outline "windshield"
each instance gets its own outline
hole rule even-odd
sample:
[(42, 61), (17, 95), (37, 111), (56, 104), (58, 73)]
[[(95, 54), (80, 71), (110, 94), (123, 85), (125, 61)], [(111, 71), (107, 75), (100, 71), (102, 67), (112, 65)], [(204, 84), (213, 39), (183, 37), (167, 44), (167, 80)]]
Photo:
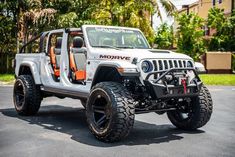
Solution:
[(141, 32), (136, 30), (126, 29), (121, 28), (95, 27), (87, 27), (86, 29), (88, 37), (89, 42), (92, 47), (111, 48), (132, 48), (149, 49), (149, 46), (146, 40), (143, 36)]

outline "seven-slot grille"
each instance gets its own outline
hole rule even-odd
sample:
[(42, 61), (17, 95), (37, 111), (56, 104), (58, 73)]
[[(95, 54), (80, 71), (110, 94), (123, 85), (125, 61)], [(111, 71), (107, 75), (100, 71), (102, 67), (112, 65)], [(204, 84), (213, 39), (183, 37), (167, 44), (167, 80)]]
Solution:
[(189, 61), (183, 60), (168, 60), (170, 59), (166, 60), (162, 59), (163, 60), (152, 60), (152, 62), (154, 66), (154, 71), (167, 70), (173, 68), (185, 68), (187, 66), (187, 62)]
[[(162, 59), (160, 60), (152, 60), (153, 65), (154, 67), (154, 71), (169, 70), (167, 69), (176, 68), (186, 68), (187, 66), (187, 62), (190, 62), (192, 66), (192, 62), (190, 61), (185, 60), (173, 59), (172, 60), (166, 59)], [(154, 74), (154, 79), (156, 79), (159, 75), (160, 74)]]

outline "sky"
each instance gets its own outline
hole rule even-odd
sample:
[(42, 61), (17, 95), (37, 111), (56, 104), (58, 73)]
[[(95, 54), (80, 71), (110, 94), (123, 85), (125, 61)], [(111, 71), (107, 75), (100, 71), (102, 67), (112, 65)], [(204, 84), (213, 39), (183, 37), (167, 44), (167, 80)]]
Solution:
[[(176, 9), (181, 9), (182, 7), (182, 5), (191, 4), (199, 0), (171, 0), (171, 2), (178, 8)], [(163, 20), (163, 24), (165, 22), (169, 24), (170, 26), (174, 21), (175, 20), (171, 17), (167, 17), (166, 13), (164, 13), (164, 9), (160, 10), (162, 11)], [(162, 24), (162, 23), (159, 17), (157, 17), (156, 13), (153, 17), (153, 28), (156, 30), (159, 25)]]

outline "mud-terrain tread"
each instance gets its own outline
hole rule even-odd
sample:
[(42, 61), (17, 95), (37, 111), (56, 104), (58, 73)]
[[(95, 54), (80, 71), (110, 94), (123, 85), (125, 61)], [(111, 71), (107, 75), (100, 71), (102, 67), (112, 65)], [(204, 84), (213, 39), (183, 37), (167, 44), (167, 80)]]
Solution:
[(203, 95), (205, 95), (205, 99), (207, 104), (204, 104), (204, 115), (203, 115), (201, 120), (200, 123), (199, 127), (197, 128), (204, 126), (210, 119), (213, 109), (213, 104), (212, 100), (211, 95), (208, 89), (203, 85), (202, 88), (203, 89), (205, 94)]
[(211, 96), (209, 90), (203, 85), (200, 91), (199, 95), (196, 100), (197, 104), (193, 104), (195, 108), (195, 111), (192, 117), (189, 121), (185, 122), (180, 122), (180, 121), (176, 119), (176, 115), (175, 115), (177, 111), (173, 111), (167, 112), (167, 115), (172, 124), (181, 129), (188, 130), (195, 130), (205, 125), (210, 119), (212, 112), (213, 108), (213, 104)]
[(41, 95), (39, 87), (38, 87), (35, 85), (33, 77), (30, 75), (20, 75), (19, 77), (18, 75), (16, 82), (19, 78), (23, 83), (23, 87), (24, 86), (26, 91), (25, 92), (25, 101), (23, 105), (24, 105), (22, 109), (23, 110), (17, 110), (16, 106), (15, 108), (19, 115), (27, 116), (34, 115), (37, 113), (40, 107), (41, 101)]
[(103, 82), (96, 84), (91, 90), (95, 89), (100, 88), (106, 91), (109, 95), (111, 99), (112, 108), (113, 108), (115, 115), (113, 115), (112, 128), (109, 128), (109, 130), (105, 136), (99, 136), (95, 134), (95, 133), (90, 126), (88, 121), (88, 123), (89, 127), (93, 135), (98, 139), (105, 142), (113, 142), (118, 141), (124, 138), (128, 135), (134, 124), (135, 110), (133, 100), (130, 93), (129, 92), (122, 84), (114, 82)]

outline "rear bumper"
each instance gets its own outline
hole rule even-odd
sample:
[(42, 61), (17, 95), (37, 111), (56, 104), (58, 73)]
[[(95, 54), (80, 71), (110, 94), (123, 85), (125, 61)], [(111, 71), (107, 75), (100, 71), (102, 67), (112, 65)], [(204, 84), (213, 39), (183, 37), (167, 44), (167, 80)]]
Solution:
[[(149, 73), (144, 81), (144, 83), (148, 91), (153, 99), (159, 99), (174, 98), (178, 98), (191, 97), (198, 96), (200, 90), (202, 85), (202, 83), (195, 70), (196, 69), (190, 68), (185, 68), (183, 69), (179, 68), (175, 68), (167, 71), (161, 71)], [(176, 72), (183, 71), (187, 71), (185, 70), (190, 70), (194, 72), (195, 78), (189, 85), (188, 83), (185, 89), (183, 85), (177, 85), (167, 84), (165, 80), (165, 76), (171, 73)], [(160, 74), (160, 75), (157, 79), (153, 80), (150, 81), (149, 79), (151, 75), (155, 75), (153, 74)]]

